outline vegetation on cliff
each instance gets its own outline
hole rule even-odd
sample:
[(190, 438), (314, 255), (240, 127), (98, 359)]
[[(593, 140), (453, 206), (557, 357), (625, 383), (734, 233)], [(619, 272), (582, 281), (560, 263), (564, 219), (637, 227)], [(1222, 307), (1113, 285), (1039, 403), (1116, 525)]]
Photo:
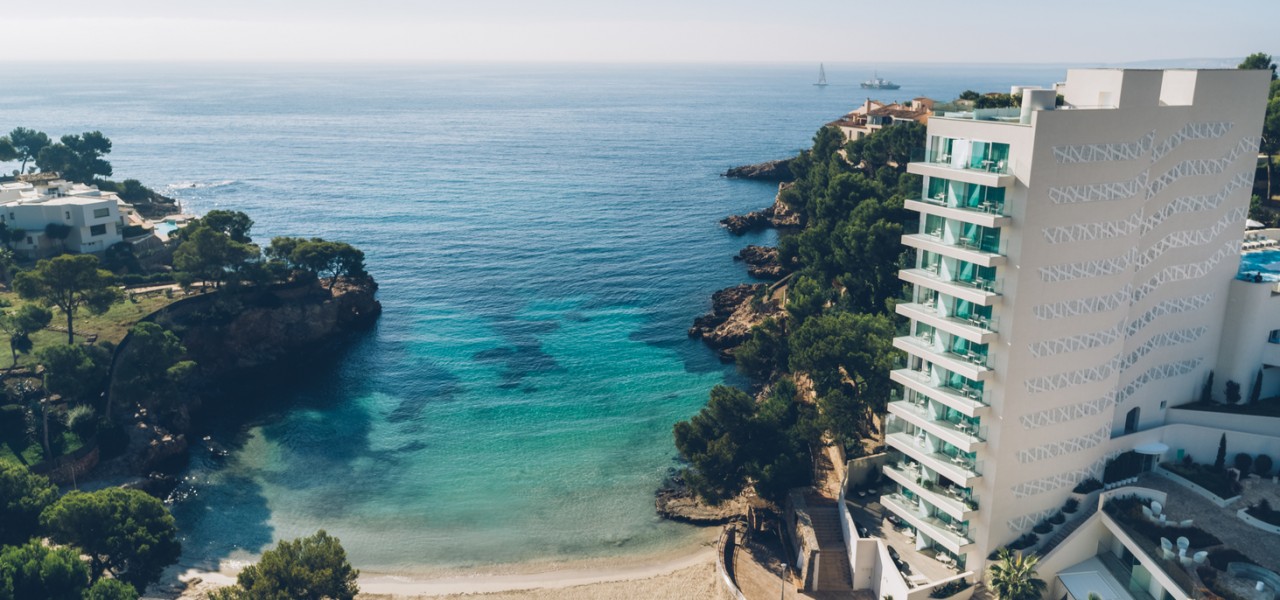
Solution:
[(352, 600), (359, 592), (357, 581), (358, 571), (351, 566), (339, 540), (321, 530), (312, 536), (279, 543), (275, 549), (264, 552), (259, 562), (246, 567), (239, 574), (235, 585), (217, 590), (210, 594), (210, 600), (250, 600), (284, 598), (295, 599), (311, 599)]
[[(815, 135), (813, 147), (789, 162), (796, 182), (780, 191), (779, 200), (799, 215), (801, 230), (783, 235), (778, 247), (782, 265), (794, 273), (786, 288), (786, 311), (755, 325), (748, 338), (732, 352), (740, 371), (768, 389), (758, 401), (742, 391), (718, 385), (702, 412), (674, 427), (677, 448), (689, 465), (680, 474), (691, 490), (709, 503), (723, 502), (750, 486), (764, 499), (779, 503), (789, 489), (811, 483), (814, 451), (823, 444), (824, 434), (843, 446), (848, 456), (863, 454), (863, 440), (874, 436), (874, 414), (882, 409), (889, 390), (888, 372), (896, 354), (890, 342), (895, 330), (891, 315), (902, 288), (896, 273), (909, 260), (899, 241), (912, 216), (903, 209), (903, 199), (919, 192), (920, 179), (904, 171), (911, 153), (924, 145), (924, 126), (908, 124), (889, 127), (862, 139), (846, 143), (838, 130), (826, 127)], [(811, 390), (799, 390), (792, 378), (811, 383)]]

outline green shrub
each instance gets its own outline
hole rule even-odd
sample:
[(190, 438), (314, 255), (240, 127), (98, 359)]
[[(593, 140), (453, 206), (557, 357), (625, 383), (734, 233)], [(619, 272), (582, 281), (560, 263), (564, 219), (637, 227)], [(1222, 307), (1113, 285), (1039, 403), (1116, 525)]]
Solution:
[(1264, 454), (1259, 454), (1254, 461), (1254, 471), (1259, 475), (1265, 477), (1270, 475), (1273, 464), (1271, 457)]
[(1103, 488), (1105, 486), (1097, 478), (1090, 477), (1077, 484), (1073, 489), (1073, 493), (1083, 494), (1087, 494)]
[(1243, 474), (1248, 474), (1253, 463), (1253, 457), (1245, 453), (1237, 453), (1234, 458), (1233, 462), (1236, 469), (1237, 469)]

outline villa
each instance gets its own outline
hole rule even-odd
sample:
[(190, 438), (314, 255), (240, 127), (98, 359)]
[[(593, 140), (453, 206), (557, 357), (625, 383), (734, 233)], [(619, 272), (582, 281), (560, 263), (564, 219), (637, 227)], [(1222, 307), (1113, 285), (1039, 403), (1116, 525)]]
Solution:
[(918, 97), (904, 105), (896, 102), (887, 104), (867, 98), (863, 105), (826, 126), (838, 128), (844, 135), (847, 141), (861, 139), (879, 129), (901, 123), (914, 122), (926, 124), (933, 111), (934, 101), (928, 98)]
[[(40, 178), (33, 181), (12, 181), (0, 182), (0, 223), (4, 223), (10, 231), (22, 230), (26, 236), (11, 243), (15, 251), (37, 258), (67, 251), (81, 253), (100, 253), (123, 240), (122, 234), (127, 218), (139, 219), (131, 207), (112, 192), (104, 192), (93, 186), (68, 182), (61, 179)], [(50, 239), (45, 230), (51, 224), (65, 225), (71, 228), (65, 240)]]
[[(883, 417), (887, 452), (850, 461), (841, 498), (841, 523), (853, 588), (900, 600), (970, 596), (959, 582), (976, 583), (1002, 547), (1040, 554), (1039, 576), (1050, 584), (1046, 598), (1193, 599), (1212, 545), (1195, 520), (1263, 565), (1230, 567), (1272, 594), (1280, 534), (1235, 518), (1233, 500), (1219, 498), (1159, 466), (1212, 462), (1222, 443), (1234, 454), (1280, 456), (1280, 418), (1177, 408), (1205, 398), (1246, 403), (1280, 395), (1280, 250), (1280, 231), (1245, 231), (1269, 76), (1262, 71), (1074, 69), (1056, 89), (1024, 88), (1021, 107), (937, 113), (928, 118), (928, 151), (907, 170), (924, 178), (920, 197), (905, 202), (919, 217), (920, 228), (901, 239), (915, 254), (915, 264), (899, 273), (912, 292), (895, 310), (909, 322), (908, 333), (893, 341), (907, 359), (889, 375), (897, 388)], [(1275, 485), (1272, 479), (1253, 477), (1257, 485)]]

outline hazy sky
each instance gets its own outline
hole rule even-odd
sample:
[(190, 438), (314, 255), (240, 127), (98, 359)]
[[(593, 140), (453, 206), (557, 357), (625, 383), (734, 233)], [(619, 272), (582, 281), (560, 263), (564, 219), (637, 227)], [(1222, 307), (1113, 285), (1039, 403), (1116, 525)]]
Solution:
[(37, 3), (0, 0), (0, 23), (5, 49), (0, 61), (161, 60), (365, 61), (370, 60), (663, 62), (1029, 62), (1108, 63), (1167, 58), (1243, 56), (1254, 51), (1280, 52), (1280, 0), (1031, 0), (958, 2), (927, 0), (650, 0), (642, 2), (599, 0), (205, 0), (49, 0)]

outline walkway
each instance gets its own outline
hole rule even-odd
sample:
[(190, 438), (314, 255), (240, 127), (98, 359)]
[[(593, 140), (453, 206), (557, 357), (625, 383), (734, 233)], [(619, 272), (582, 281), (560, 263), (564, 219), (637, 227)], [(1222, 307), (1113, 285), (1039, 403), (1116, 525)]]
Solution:
[(733, 557), (734, 571), (736, 582), (744, 596), (749, 600), (802, 600), (806, 599), (815, 600), (874, 600), (874, 594), (866, 590), (855, 592), (846, 591), (832, 592), (807, 592), (797, 591), (794, 581), (783, 582), (779, 575), (782, 566), (772, 561), (767, 567), (761, 565), (753, 556), (753, 552), (748, 548), (738, 544)]
[(1246, 484), (1245, 497), (1226, 508), (1219, 507), (1200, 495), (1169, 479), (1153, 475), (1145, 475), (1134, 485), (1163, 491), (1168, 494), (1165, 511), (1170, 520), (1194, 519), (1194, 525), (1211, 533), (1223, 541), (1226, 546), (1240, 551), (1270, 570), (1280, 573), (1280, 535), (1263, 531), (1247, 524), (1236, 516), (1236, 511), (1249, 505), (1261, 497), (1269, 497), (1274, 507), (1280, 500), (1276, 484), (1270, 481), (1249, 480)]

